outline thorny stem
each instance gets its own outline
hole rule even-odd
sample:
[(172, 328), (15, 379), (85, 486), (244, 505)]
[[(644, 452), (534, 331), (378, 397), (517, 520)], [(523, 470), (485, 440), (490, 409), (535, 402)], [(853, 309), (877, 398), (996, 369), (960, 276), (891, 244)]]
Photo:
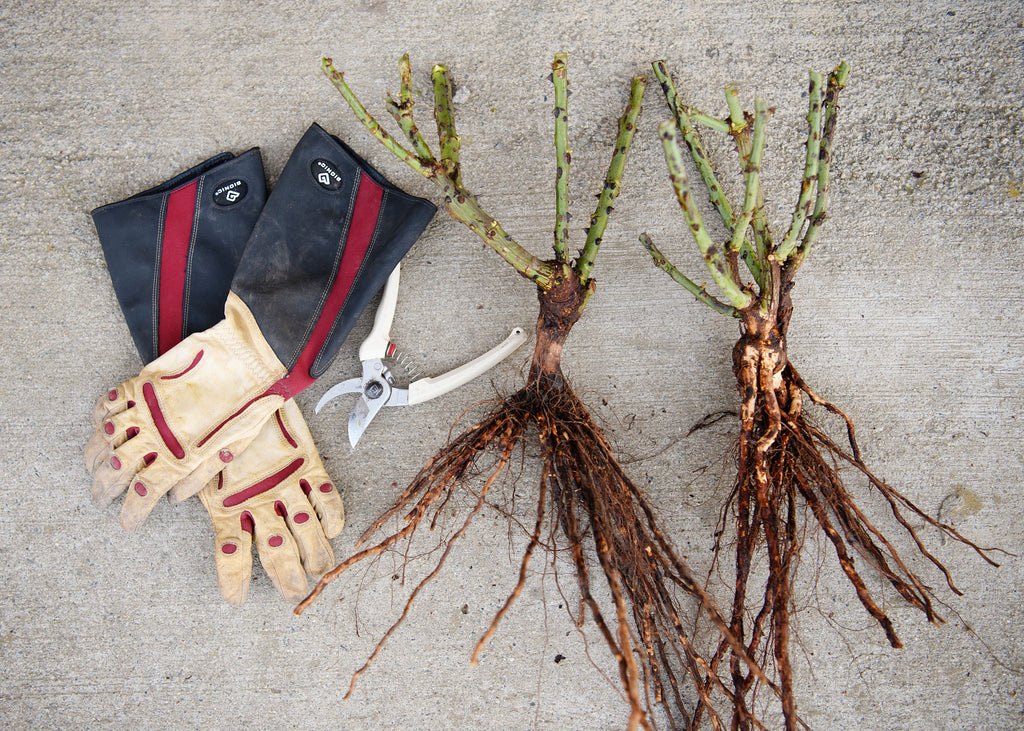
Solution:
[[(673, 114), (705, 185), (712, 203), (718, 212), (723, 222), (730, 231), (734, 228), (735, 222), (732, 210), (728, 200), (712, 169), (709, 158), (701, 140), (690, 119), (690, 112), (680, 101), (676, 87), (663, 61), (656, 61), (652, 65), (655, 74), (661, 86), (668, 105)], [(726, 123), (722, 132), (728, 133), (730, 127)]]
[(795, 247), (804, 223), (811, 209), (812, 193), (817, 180), (821, 139), (821, 112), (823, 76), (811, 69), (810, 73), (809, 94), (810, 100), (807, 118), (809, 129), (806, 145), (806, 155), (805, 170), (800, 192), (790, 227), (782, 242), (777, 248), (776, 257), (783, 264)]
[(715, 298), (708, 293), (704, 285), (698, 285), (683, 274), (665, 257), (646, 233), (640, 235), (641, 242), (653, 258), (655, 265), (667, 273), (676, 281), (693, 294), (696, 298), (716, 311), (726, 315), (738, 318), (742, 317), (740, 310)]
[(730, 127), (729, 123), (712, 116), (686, 105), (680, 105), (680, 109), (695, 122), (703, 125), (715, 131), (728, 133)]
[[(697, 121), (719, 132), (727, 134), (732, 130), (730, 124), (685, 105), (680, 100), (674, 83), (662, 59), (651, 64), (660, 83), (668, 105), (673, 114), (696, 166), (703, 180), (710, 199), (730, 233), (736, 228), (736, 222), (732, 208), (712, 169), (709, 157), (693, 122)], [(761, 267), (751, 245), (743, 238), (740, 253), (755, 281), (762, 283)]]
[(636, 128), (646, 85), (646, 77), (634, 77), (631, 84), (630, 97), (625, 110), (618, 123), (618, 132), (612, 159), (606, 174), (604, 185), (595, 211), (591, 217), (584, 248), (574, 267), (582, 283), (589, 280), (595, 259), (606, 229), (610, 212), (621, 188), (621, 179), (627, 156)]
[(678, 143), (679, 129), (673, 121), (663, 123), (659, 128), (669, 173), (680, 207), (713, 279), (726, 298), (736, 309), (744, 309), (750, 305), (753, 300), (749, 292), (744, 291), (733, 277), (722, 248), (714, 243), (705, 227), (698, 207), (693, 199), (689, 178), (683, 165)]
[(320, 67), (348, 103), (357, 117), (372, 135), (378, 139), (388, 150), (414, 170), (429, 179), (433, 179), (437, 173), (430, 164), (434, 159), (422, 160), (406, 149), (385, 130), (380, 125), (366, 109), (354, 94), (343, 79), (343, 73), (336, 70), (330, 57), (323, 57)]
[(551, 284), (552, 268), (535, 257), (507, 234), (497, 221), (481, 208), (475, 197), (456, 180), (448, 176), (444, 166), (433, 157), (421, 158), (403, 147), (388, 133), (380, 125), (361, 103), (345, 82), (342, 73), (336, 70), (330, 58), (323, 58), (322, 69), (369, 132), (393, 154), (414, 170), (438, 186), (444, 196), (444, 206), (451, 216), (466, 225), (525, 277), (533, 281), (544, 290)]
[(828, 201), (828, 189), (831, 155), (838, 103), (839, 92), (844, 88), (850, 72), (848, 65), (844, 60), (829, 74), (826, 96), (817, 185), (817, 200), (802, 243), (789, 269), (792, 274), (802, 265), (815, 241), (825, 218)]
[[(726, 87), (725, 92), (731, 123), (729, 134), (733, 137), (744, 171), (744, 178), (749, 177), (749, 161), (752, 153), (753, 143), (750, 125), (747, 117), (742, 110), (738, 97), (738, 90), (731, 84)], [(758, 185), (756, 189), (756, 199), (751, 220), (754, 233), (754, 244), (755, 258), (763, 270), (771, 244), (767, 230), (767, 219), (765, 214), (763, 193)], [(764, 283), (761, 278), (756, 278), (760, 287), (764, 290)]]
[[(730, 121), (717, 118), (681, 102), (664, 60), (652, 61), (652, 67), (661, 85), (667, 101), (680, 126), (684, 128), (684, 119), (686, 126), (696, 122), (722, 134), (730, 134), (731, 126)], [(726, 221), (727, 225), (731, 226), (731, 221)]]
[(499, 223), (483, 210), (472, 193), (464, 189), (460, 189), (449, 183), (441, 187), (445, 194), (444, 205), (446, 210), (452, 217), (466, 225), (517, 270), (520, 274), (536, 283), (539, 288), (546, 290), (551, 286), (555, 272), (549, 264), (540, 260), (512, 239)]
[(387, 96), (387, 107), (413, 146), (417, 156), (421, 159), (433, 159), (433, 155), (414, 121), (412, 113), (413, 105), (411, 82), (411, 66), (408, 53), (401, 57), (399, 63), (401, 84), (399, 102), (396, 104), (391, 96)]
[[(790, 226), (781, 243), (774, 247), (768, 226), (760, 175), (765, 142), (765, 126), (769, 110), (762, 99), (755, 99), (755, 114), (743, 113), (735, 86), (729, 84), (724, 91), (728, 108), (728, 132), (733, 138), (743, 165), (745, 184), (743, 204), (737, 217), (712, 169), (710, 161), (690, 118), (696, 113), (680, 103), (675, 86), (663, 62), (658, 60), (653, 66), (675, 120), (675, 135), (667, 122), (660, 127), (669, 171), (688, 225), (717, 285), (733, 309), (723, 308), (718, 300), (701, 296), (707, 292), (677, 270), (657, 248), (648, 246), (649, 238), (640, 238), (657, 265), (712, 309), (731, 316), (753, 304), (752, 290), (743, 286), (735, 265), (737, 250), (758, 285), (757, 302), (762, 312), (779, 305), (772, 293), (784, 291), (805, 259), (827, 215), (829, 167), (839, 93), (845, 85), (849, 72), (846, 62), (840, 63), (828, 77), (827, 90), (822, 100), (822, 75), (812, 71), (810, 75), (808, 125), (805, 166), (800, 193)], [(690, 192), (685, 196), (680, 195), (680, 183), (689, 192), (689, 183), (675, 145), (668, 145), (665, 130), (673, 137), (681, 133), (708, 191), (710, 199), (732, 234), (723, 257), (708, 235)], [(753, 230), (753, 246), (746, 238), (748, 223)], [(803, 239), (798, 239), (806, 223)]]
[(556, 218), (554, 232), (554, 250), (556, 259), (561, 262), (568, 262), (567, 253), (569, 237), (568, 185), (571, 162), (571, 151), (568, 146), (567, 102), (568, 98), (567, 67), (567, 58), (565, 53), (556, 53), (552, 68), (552, 79), (554, 87), (555, 106), (554, 110), (556, 162), (555, 200)]
[(730, 127), (729, 134), (735, 137), (745, 130), (747, 126), (747, 122), (739, 100), (739, 90), (732, 84), (728, 84), (725, 89), (726, 100), (729, 113)]
[[(466, 225), (517, 270), (520, 274), (534, 282), (542, 291), (548, 291), (560, 275), (560, 267), (567, 263), (566, 249), (568, 238), (568, 178), (571, 156), (567, 143), (566, 103), (568, 94), (565, 54), (560, 52), (552, 65), (556, 96), (556, 148), (558, 152), (558, 177), (556, 185), (555, 261), (541, 261), (513, 239), (496, 220), (483, 210), (476, 198), (463, 184), (459, 157), (461, 143), (456, 132), (452, 104), (452, 88), (448, 68), (436, 64), (432, 71), (435, 111), (441, 154), (440, 162), (434, 157), (414, 122), (412, 110), (411, 75), (408, 53), (400, 61), (401, 88), (398, 102), (388, 98), (387, 107), (416, 151), (411, 153), (383, 129), (357, 98), (328, 57), (322, 60), (321, 68), (345, 99), (361, 122), (390, 152), (441, 189), (446, 210), (452, 217)], [(607, 222), (608, 215), (619, 192), (622, 172), (640, 109), (645, 79), (633, 79), (629, 102), (620, 123), (616, 146), (597, 208), (591, 219), (587, 242), (573, 269), (581, 285), (592, 293), (589, 277)]]
[(452, 87), (447, 67), (440, 65), (435, 65), (432, 70), (432, 76), (435, 104), (434, 111), (440, 145), (441, 162), (446, 174), (457, 190), (463, 188), (459, 158), (461, 145), (460, 139), (456, 132), (452, 106)]
[(733, 231), (733, 236), (728, 248), (731, 253), (738, 253), (745, 241), (746, 231), (752, 216), (760, 194), (760, 171), (765, 139), (765, 126), (767, 118), (767, 108), (763, 100), (756, 98), (755, 103), (755, 113), (753, 137), (750, 154), (746, 161), (745, 170), (746, 186), (743, 207)]

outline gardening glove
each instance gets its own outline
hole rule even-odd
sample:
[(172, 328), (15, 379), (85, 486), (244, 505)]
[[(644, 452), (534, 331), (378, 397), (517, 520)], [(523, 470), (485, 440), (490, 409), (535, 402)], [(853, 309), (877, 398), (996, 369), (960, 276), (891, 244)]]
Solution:
[[(299, 602), (308, 592), (306, 572), (318, 576), (334, 567), (334, 555), (329, 539), (339, 534), (345, 522), (342, 502), (314, 449), (308, 452), (304, 447), (314, 443), (295, 401), (288, 400), (241, 455), (198, 494), (210, 515), (215, 531), (217, 575), (221, 593), (228, 602), (237, 605), (245, 601), (252, 573), (252, 543), (255, 542), (261, 563), (280, 594), (286, 601)], [(250, 462), (261, 470), (248, 469)]]
[(179, 499), (196, 492), (254, 439), (266, 420), (294, 395), (309, 385), (327, 369), (356, 319), (434, 215), (435, 207), (394, 187), (338, 140), (313, 124), (293, 152), (252, 233), (227, 296), (224, 320), (204, 332), (193, 334), (146, 366), (138, 376), (118, 386), (101, 399), (93, 413), (97, 431), (87, 448), (87, 463), (94, 474), (94, 493), (102, 502), (127, 490), (121, 521), (128, 528), (142, 521), (158, 498), (174, 487)]
[[(266, 196), (262, 163), (256, 148), (236, 158), (225, 152), (160, 185), (123, 201), (95, 209), (93, 215), (118, 299), (141, 357), (148, 362), (194, 331), (207, 329), (220, 319), (232, 277)], [(317, 575), (333, 567), (334, 559), (329, 540), (339, 534), (345, 522), (342, 501), (325, 472), (311, 436), (294, 401), (287, 401), (256, 437), (254, 445), (236, 458), (203, 490), (211, 495), (204, 500), (218, 536), (230, 535), (239, 518), (220, 504), (231, 495), (242, 494), (238, 514), (257, 499), (292, 515), (288, 524), (297, 526), (293, 546), (275, 521), (261, 521), (257, 536), (274, 529), (259, 545), (266, 570), (285, 598), (296, 600), (305, 594), (305, 569)], [(237, 604), (245, 600), (251, 572), (251, 553), (247, 540), (244, 552), (234, 553), (237, 545), (217, 540), (224, 555), (217, 560), (219, 583), (226, 599)], [(286, 480), (282, 469), (289, 467)], [(255, 510), (249, 516), (263, 515)]]
[(114, 290), (142, 362), (148, 363), (194, 332), (205, 331), (222, 320), (230, 284), (267, 195), (260, 149), (254, 148), (236, 157), (230, 153), (219, 154), (163, 183), (124, 200), (94, 209), (91, 214), (102, 246)]

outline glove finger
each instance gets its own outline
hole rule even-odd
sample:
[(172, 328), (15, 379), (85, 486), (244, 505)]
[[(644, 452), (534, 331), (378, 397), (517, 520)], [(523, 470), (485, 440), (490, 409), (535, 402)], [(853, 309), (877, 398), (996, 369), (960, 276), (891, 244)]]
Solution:
[(304, 474), (299, 483), (303, 493), (316, 511), (324, 533), (327, 538), (333, 538), (340, 534), (345, 524), (345, 513), (341, 496), (335, 488), (326, 472), (320, 465), (319, 469), (313, 468)]
[(164, 494), (151, 486), (147, 486), (143, 478), (137, 475), (131, 482), (130, 489), (126, 492), (120, 515), (120, 524), (126, 530), (133, 530), (145, 520)]
[[(303, 566), (308, 573), (318, 577), (333, 568), (335, 564), (335, 559), (332, 547), (319, 523), (313, 518), (301, 523), (289, 516), (288, 523), (298, 546)], [(310, 516), (300, 509), (294, 517), (301, 521), (303, 516)]]
[(168, 492), (168, 499), (174, 505), (198, 493), (219, 475), (251, 442), (255, 434), (238, 440), (223, 448), (215, 455), (206, 460), (190, 474), (175, 484)]
[(304, 445), (306, 461), (301, 472), (296, 476), (303, 491), (315, 509), (323, 530), (327, 538), (332, 538), (340, 534), (345, 522), (344, 509), (340, 495), (334, 488), (317, 452), (313, 438), (298, 406), (293, 400), (287, 400), (281, 408), (278, 417), (282, 421), (282, 431), (290, 431), (299, 445)]
[[(114, 450), (108, 447), (106, 452), (100, 454), (93, 475), (92, 496), (95, 503), (105, 509), (114, 499), (127, 490), (138, 472), (150, 464), (155, 456), (155, 452), (147, 441), (141, 438), (133, 438)], [(144, 479), (137, 490), (148, 492)]]
[(106, 509), (112, 502), (124, 492), (134, 472), (123, 469), (117, 470), (111, 467), (111, 460), (117, 459), (111, 453), (110, 457), (100, 462), (94, 471), (91, 492), (93, 502), (102, 509)]
[(129, 410), (118, 414), (108, 415), (97, 428), (87, 444), (85, 450), (85, 461), (88, 471), (94, 472), (99, 462), (103, 459), (108, 458), (111, 450), (118, 447), (139, 434), (139, 430), (135, 423), (134, 413)]
[(90, 474), (94, 474), (102, 461), (109, 459), (112, 453), (111, 446), (102, 430), (96, 430), (90, 438), (84, 450), (84, 460), (85, 466)]
[(112, 415), (119, 413), (134, 405), (134, 401), (126, 392), (124, 384), (111, 389), (97, 401), (92, 414), (92, 421), (95, 428), (99, 429), (102, 423)]
[(283, 517), (279, 515), (273, 504), (254, 505), (251, 512), (255, 526), (254, 538), (261, 563), (281, 596), (288, 601), (297, 602), (304, 598), (308, 592), (308, 585), (305, 571), (302, 566), (296, 543)]
[(302, 563), (308, 573), (319, 576), (334, 567), (334, 553), (323, 526), (314, 516), (312, 506), (295, 484), (291, 483), (288, 488), (280, 491), (281, 500), (275, 504), (276, 513), (283, 513), (289, 529), (295, 539)]
[(236, 606), (241, 605), (246, 600), (252, 573), (252, 542), (253, 522), (251, 514), (246, 512), (215, 518), (205, 491), (198, 494), (210, 515), (215, 529), (215, 561), (220, 591), (227, 602)]

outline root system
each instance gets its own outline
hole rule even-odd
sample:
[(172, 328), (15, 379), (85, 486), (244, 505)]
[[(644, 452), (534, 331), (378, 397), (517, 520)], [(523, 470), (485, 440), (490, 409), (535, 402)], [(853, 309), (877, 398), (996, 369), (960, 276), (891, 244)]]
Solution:
[[(693, 726), (695, 707), (718, 729), (724, 727), (712, 696), (732, 707), (732, 692), (694, 646), (683, 621), (701, 603), (720, 633), (729, 638), (728, 623), (659, 527), (652, 505), (624, 472), (606, 438), (562, 375), (561, 362), (564, 343), (595, 287), (589, 275), (615, 198), (643, 95), (644, 79), (634, 79), (609, 169), (583, 250), (575, 261), (569, 261), (567, 194), (570, 157), (566, 135), (566, 58), (559, 53), (552, 67), (555, 90), (556, 194), (555, 259), (541, 261), (518, 245), (462, 185), (447, 68), (434, 66), (433, 79), (441, 161), (434, 159), (413, 121), (408, 57), (401, 64), (402, 90), (398, 101), (389, 100), (389, 107), (413, 149), (402, 148), (369, 115), (327, 59), (325, 70), (367, 128), (391, 151), (441, 188), (447, 212), (470, 228), (537, 287), (540, 305), (533, 359), (525, 387), (509, 397), (491, 414), (453, 439), (430, 460), (388, 510), (370, 526), (359, 541), (363, 545), (397, 515), (404, 514), (404, 525), (338, 565), (295, 610), (301, 613), (340, 573), (407, 540), (424, 524), (434, 527), (457, 490), (475, 497), (463, 524), (446, 538), (435, 566), (410, 592), (402, 612), (353, 679), (353, 685), (407, 616), (417, 595), (441, 571), (452, 549), (487, 504), (495, 484), (507, 474), (515, 452), (536, 438), (541, 471), (535, 499), (535, 521), (520, 560), (518, 581), (474, 649), (474, 664), (525, 586), (537, 549), (570, 555), (580, 599), (579, 623), (588, 612), (617, 663), (619, 681), (629, 707), (628, 729), (653, 728), (652, 708), (660, 703), (672, 728)], [(604, 580), (612, 600), (605, 606), (596, 597), (595, 583)], [(743, 663), (747, 653), (737, 641), (725, 643)], [(758, 668), (747, 666), (745, 671), (764, 679)]]
[[(961, 594), (945, 565), (929, 551), (910, 519), (921, 522), (972, 548), (988, 563), (996, 565), (985, 551), (949, 525), (937, 521), (870, 470), (861, 457), (853, 423), (842, 410), (819, 396), (802, 378), (787, 357), (785, 342), (788, 313), (770, 326), (761, 318), (749, 318), (733, 352), (733, 369), (742, 398), (737, 477), (724, 514), (734, 517), (735, 541), (735, 582), (730, 629), (762, 667), (775, 666), (781, 691), (782, 708), (787, 729), (796, 728), (799, 722), (796, 710), (790, 654), (794, 570), (808, 532), (804, 524), (807, 511), (833, 547), (836, 558), (865, 610), (879, 624), (893, 648), (903, 647), (890, 618), (869, 589), (863, 575), (865, 565), (885, 579), (907, 603), (921, 611), (930, 622), (941, 623), (932, 588), (903, 559), (892, 541), (867, 517), (848, 490), (840, 471), (844, 463), (860, 473), (885, 501), (897, 523), (903, 528), (923, 557), (940, 571), (952, 592)], [(734, 694), (733, 728), (745, 729), (753, 727), (756, 680), (735, 655), (729, 662)], [(805, 398), (844, 420), (847, 445), (841, 445), (804, 417)], [(753, 564), (766, 554), (768, 573), (762, 599), (751, 596), (747, 590)], [(730, 648), (723, 642), (710, 663), (716, 669)]]
[[(662, 704), (671, 728), (690, 727), (695, 698), (716, 729), (723, 727), (711, 696), (716, 689), (728, 697), (728, 689), (713, 677), (713, 669), (695, 648), (684, 626), (684, 618), (693, 614), (682, 607), (680, 595), (707, 602), (715, 622), (724, 630), (725, 623), (712, 600), (657, 525), (654, 509), (618, 463), (609, 442), (562, 375), (559, 353), (584, 298), (577, 279), (569, 279), (540, 294), (541, 308), (534, 357), (526, 386), (506, 399), (495, 411), (454, 438), (426, 464), (389, 510), (380, 516), (359, 539), (361, 545), (397, 515), (404, 512), (404, 526), (334, 568), (298, 608), (304, 610), (329, 582), (355, 564), (376, 556), (408, 538), (425, 522), (433, 529), (455, 490), (468, 488), (464, 481), (470, 476), (482, 485), (462, 526), (450, 537), (433, 570), (411, 592), (401, 616), (385, 634), (365, 665), (352, 678), (353, 685), (405, 618), (418, 592), (440, 572), (453, 546), (487, 502), (492, 486), (505, 474), (517, 449), (536, 438), (542, 469), (536, 495), (536, 520), (521, 558), (517, 583), (477, 644), (472, 657), (474, 663), (525, 586), (537, 547), (570, 554), (581, 600), (617, 662), (620, 682), (630, 707), (629, 728), (650, 728), (649, 713), (652, 702)], [(595, 559), (611, 594), (612, 606), (602, 608), (593, 593)], [(475, 465), (486, 454), (497, 454), (496, 464), (480, 479)]]

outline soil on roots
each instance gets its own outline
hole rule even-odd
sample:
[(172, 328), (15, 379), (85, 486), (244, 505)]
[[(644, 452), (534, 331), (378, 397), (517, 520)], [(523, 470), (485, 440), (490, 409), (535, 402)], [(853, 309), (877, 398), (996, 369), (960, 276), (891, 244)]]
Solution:
[[(618, 665), (619, 680), (629, 705), (628, 728), (651, 728), (653, 704), (661, 704), (671, 728), (690, 727), (697, 702), (716, 728), (722, 728), (715, 701), (732, 706), (731, 690), (717, 678), (684, 629), (684, 602), (689, 596), (704, 604), (720, 631), (727, 632), (725, 619), (659, 528), (651, 505), (622, 469), (607, 440), (562, 375), (560, 364), (562, 344), (579, 315), (587, 292), (574, 278), (565, 278), (540, 296), (537, 342), (527, 385), (504, 401), (494, 412), (453, 439), (425, 465), (389, 510), (379, 517), (360, 538), (359, 546), (399, 513), (405, 513), (403, 527), (349, 558), (327, 575), (296, 611), (308, 605), (331, 580), (355, 564), (378, 555), (411, 536), (425, 522), (433, 528), (454, 492), (475, 483), (473, 504), (462, 525), (447, 538), (435, 566), (410, 593), (402, 613), (352, 679), (353, 685), (405, 618), (418, 592), (440, 572), (451, 550), (475, 516), (487, 505), (491, 489), (506, 471), (517, 450), (536, 437), (541, 468), (535, 506), (536, 519), (520, 561), (518, 581), (475, 648), (474, 663), (525, 586), (531, 560), (538, 549), (570, 555), (580, 596), (580, 623), (587, 609)], [(605, 581), (612, 599), (603, 606), (595, 597), (594, 582)], [(486, 453), (497, 459), (480, 474), (477, 463)], [(736, 653), (745, 654), (741, 647), (732, 644)]]
[[(923, 612), (930, 622), (942, 622), (935, 610), (933, 590), (906, 563), (895, 547), (856, 505), (838, 469), (844, 464), (854, 467), (885, 500), (893, 516), (925, 559), (939, 569), (953, 593), (960, 594), (944, 564), (928, 551), (909, 519), (920, 520), (971, 548), (992, 565), (997, 565), (985, 551), (948, 525), (936, 521), (890, 485), (873, 474), (861, 458), (852, 421), (838, 407), (816, 395), (788, 360), (785, 338), (791, 307), (786, 307), (773, 317), (747, 312), (742, 335), (733, 352), (734, 369), (742, 399), (737, 479), (722, 517), (734, 512), (736, 525), (735, 586), (730, 631), (763, 666), (773, 662), (777, 672), (786, 729), (795, 729), (801, 723), (796, 712), (789, 645), (794, 571), (807, 531), (801, 518), (808, 511), (834, 549), (836, 557), (863, 607), (880, 625), (893, 648), (902, 646), (889, 617), (869, 590), (861, 574), (865, 565), (878, 572), (908, 603)], [(723, 642), (710, 663), (715, 670), (728, 654), (733, 688), (733, 728), (747, 730), (757, 725), (753, 708), (758, 682)], [(805, 397), (845, 421), (847, 445), (841, 445), (805, 419), (803, 408)], [(763, 597), (755, 598), (747, 592), (754, 558), (766, 554), (768, 574)]]

